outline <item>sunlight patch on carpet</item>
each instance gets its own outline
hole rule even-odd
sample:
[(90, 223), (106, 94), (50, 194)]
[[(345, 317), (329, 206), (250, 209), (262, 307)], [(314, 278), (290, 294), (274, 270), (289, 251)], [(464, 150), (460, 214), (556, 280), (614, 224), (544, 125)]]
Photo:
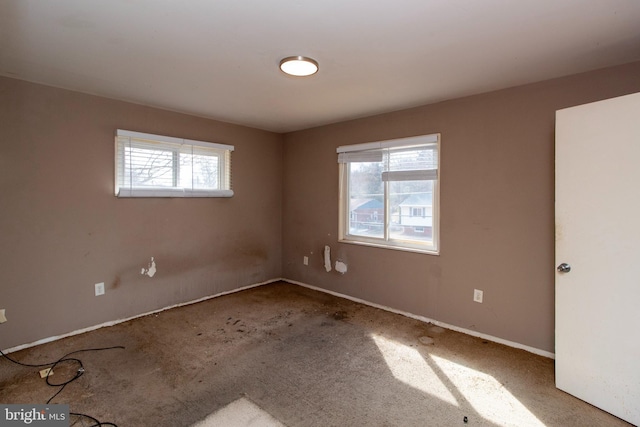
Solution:
[(458, 406), (457, 400), (433, 370), (427, 363), (421, 354), (416, 349), (379, 335), (373, 334), (371, 336), (384, 358), (386, 363), (394, 377), (400, 381), (410, 386), (453, 405)]
[(478, 416), (498, 426), (516, 425), (521, 426), (541, 427), (545, 425), (499, 381), (491, 375), (431, 354), (423, 354), (416, 348), (380, 335), (372, 334), (371, 336), (381, 353), (390, 371), (396, 379), (414, 388), (459, 408), (469, 408), (473, 413), (468, 416)]
[(272, 416), (249, 400), (243, 397), (232, 402), (208, 416), (203, 420), (193, 425), (192, 427), (287, 427)]
[(431, 354), (429, 356), (448, 378), (480, 416), (488, 420), (499, 422), (506, 419), (510, 421), (510, 425), (525, 425), (535, 427), (545, 427), (543, 423), (532, 413), (511, 393), (497, 379), (490, 375)]

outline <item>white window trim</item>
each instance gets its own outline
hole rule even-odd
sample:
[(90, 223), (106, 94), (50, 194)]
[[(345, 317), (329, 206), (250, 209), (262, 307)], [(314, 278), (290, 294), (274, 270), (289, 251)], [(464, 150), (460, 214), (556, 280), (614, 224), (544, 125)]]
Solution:
[[(230, 168), (230, 155), (235, 146), (230, 145), (200, 141), (118, 129), (115, 138), (115, 156), (114, 191), (115, 195), (120, 198), (135, 197), (187, 197), (191, 198), (210, 197), (232, 197), (234, 193), (231, 189)], [(141, 187), (126, 186), (119, 181), (120, 177), (119, 171), (121, 164), (119, 145), (125, 138), (151, 141), (161, 147), (163, 143), (187, 147), (191, 146), (217, 149), (222, 155), (223, 160), (219, 177), (221, 189), (208, 189), (173, 187), (153, 187), (149, 186)]]
[[(434, 134), (358, 144), (340, 146), (335, 150), (338, 154), (339, 173), (339, 242), (388, 249), (439, 255), (440, 247), (440, 149), (440, 134)], [(415, 147), (435, 143), (438, 154), (436, 171), (419, 171), (383, 173), (382, 181), (386, 187), (388, 181), (417, 178), (434, 180), (432, 201), (433, 205), (432, 232), (432, 244), (428, 245), (414, 241), (388, 238), (389, 239), (356, 235), (350, 235), (348, 231), (349, 218), (348, 197), (349, 186), (348, 177), (348, 163), (357, 159), (361, 161), (374, 161), (377, 156), (376, 151), (388, 148), (408, 147)], [(389, 208), (388, 197), (384, 198), (385, 222), (389, 217)], [(389, 177), (395, 173), (407, 176)]]

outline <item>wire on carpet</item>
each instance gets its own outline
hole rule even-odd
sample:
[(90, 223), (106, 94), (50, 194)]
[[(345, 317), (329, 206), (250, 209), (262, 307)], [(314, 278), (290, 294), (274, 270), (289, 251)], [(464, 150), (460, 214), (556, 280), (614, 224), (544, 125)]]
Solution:
[[(16, 360), (10, 357), (1, 350), (0, 353), (6, 359), (15, 364), (27, 367), (34, 367), (36, 368), (47, 367), (51, 370), (63, 364), (77, 364), (78, 366), (73, 377), (60, 383), (52, 383), (50, 379), (50, 375), (45, 376), (47, 385), (60, 388), (56, 393), (47, 400), (46, 404), (50, 404), (53, 399), (59, 394), (60, 394), (67, 385), (81, 377), (85, 371), (81, 360), (77, 358), (68, 356), (84, 352), (99, 351), (117, 349), (124, 349), (124, 346), (113, 346), (111, 347), (93, 348), (77, 350), (69, 353), (63, 356), (54, 362), (35, 364), (24, 363)], [(117, 427), (116, 424), (109, 422), (102, 422), (91, 416), (84, 414), (70, 412), (70, 415), (87, 418), (95, 423), (89, 427), (110, 426)]]

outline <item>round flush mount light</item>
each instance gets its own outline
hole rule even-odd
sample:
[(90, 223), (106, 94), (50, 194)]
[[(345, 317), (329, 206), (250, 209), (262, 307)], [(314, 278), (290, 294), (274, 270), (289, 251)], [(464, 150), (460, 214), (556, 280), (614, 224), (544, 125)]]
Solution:
[(309, 76), (314, 74), (318, 71), (319, 67), (317, 61), (307, 57), (301, 56), (293, 56), (282, 59), (280, 62), (280, 69), (285, 73), (294, 76)]

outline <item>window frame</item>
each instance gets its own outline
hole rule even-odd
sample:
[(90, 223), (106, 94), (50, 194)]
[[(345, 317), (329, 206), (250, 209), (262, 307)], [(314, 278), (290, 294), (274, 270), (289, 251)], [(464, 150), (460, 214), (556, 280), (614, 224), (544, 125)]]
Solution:
[[(233, 197), (231, 186), (231, 154), (235, 146), (201, 141), (117, 129), (115, 138), (114, 175), (114, 193), (117, 198), (158, 197)], [(125, 172), (128, 160), (127, 153), (128, 148), (130, 157), (132, 149), (171, 153), (170, 167), (171, 179), (171, 185), (135, 185), (131, 174), (128, 180)], [(184, 155), (192, 157), (190, 168), (194, 169), (196, 157), (208, 157), (217, 158), (215, 179), (217, 184), (216, 188), (199, 187), (194, 181), (194, 174), (180, 177), (180, 168), (184, 166), (179, 158)], [(186, 178), (187, 185), (183, 185), (182, 178)], [(168, 168), (166, 164), (157, 168)]]
[[(440, 143), (441, 137), (439, 133), (412, 137), (341, 146), (335, 149), (339, 156), (339, 231), (338, 242), (376, 247), (388, 249), (439, 255), (440, 249), (440, 174)], [(436, 161), (435, 178), (423, 178), (419, 180), (432, 180), (432, 238), (430, 242), (422, 242), (417, 240), (393, 238), (389, 230), (391, 226), (390, 204), (389, 199), (391, 194), (389, 190), (392, 180), (383, 180), (384, 202), (384, 210), (383, 237), (375, 237), (358, 235), (349, 233), (350, 216), (350, 206), (349, 193), (350, 161), (340, 159), (341, 153), (348, 158), (349, 153), (357, 152), (366, 155), (380, 150), (416, 147), (433, 146), (437, 154)]]

